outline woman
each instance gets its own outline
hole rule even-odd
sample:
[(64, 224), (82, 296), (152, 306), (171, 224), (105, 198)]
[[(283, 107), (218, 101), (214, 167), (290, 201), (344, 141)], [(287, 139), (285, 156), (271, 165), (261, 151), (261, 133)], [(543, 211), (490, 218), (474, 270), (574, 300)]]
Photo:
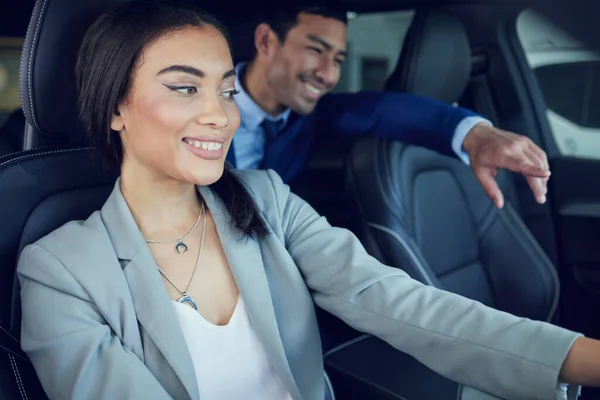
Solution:
[(351, 233), (332, 227), (286, 187), (273, 171), (229, 171), (223, 164), (240, 119), (233, 99), (235, 74), (226, 33), (216, 20), (190, 6), (133, 0), (96, 20), (83, 39), (76, 67), (82, 120), (94, 144), (122, 172), (106, 205), (87, 220), (67, 224), (24, 250), (18, 265), (22, 302), (22, 344), (50, 398), (201, 399), (323, 399), (326, 393), (321, 349), (314, 302), (358, 329), (380, 337), (449, 378), (504, 398), (553, 399), (559, 379), (578, 384), (600, 384), (600, 344), (549, 324), (521, 319), (486, 307), (473, 301), (415, 282), (400, 270), (386, 267), (369, 256)]

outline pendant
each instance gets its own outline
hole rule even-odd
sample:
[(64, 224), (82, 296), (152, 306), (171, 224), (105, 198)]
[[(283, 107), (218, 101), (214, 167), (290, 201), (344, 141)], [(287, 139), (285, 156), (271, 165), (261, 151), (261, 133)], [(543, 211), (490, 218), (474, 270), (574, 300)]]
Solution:
[(185, 254), (188, 252), (188, 248), (186, 244), (182, 242), (180, 242), (176, 245), (175, 250), (179, 255)]
[(189, 297), (185, 291), (182, 296), (176, 301), (179, 303), (190, 306), (191, 307), (195, 310), (198, 311), (196, 303), (190, 296)]

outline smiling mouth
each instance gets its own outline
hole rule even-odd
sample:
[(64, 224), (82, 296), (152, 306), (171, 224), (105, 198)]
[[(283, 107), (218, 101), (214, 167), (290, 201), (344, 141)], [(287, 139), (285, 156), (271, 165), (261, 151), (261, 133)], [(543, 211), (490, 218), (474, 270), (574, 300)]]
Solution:
[(305, 87), (309, 93), (315, 96), (320, 96), (323, 92), (324, 91), (320, 89), (309, 83), (306, 82), (304, 83)]
[(218, 151), (222, 149), (223, 143), (219, 142), (209, 141), (202, 141), (190, 138), (185, 138), (184, 141), (187, 144), (196, 148), (211, 151)]
[(305, 79), (301, 78), (300, 80), (305, 88), (306, 92), (311, 98), (316, 99), (320, 97), (324, 94), (325, 94), (327, 90), (326, 88), (321, 86), (322, 85), (316, 85), (311, 83)]

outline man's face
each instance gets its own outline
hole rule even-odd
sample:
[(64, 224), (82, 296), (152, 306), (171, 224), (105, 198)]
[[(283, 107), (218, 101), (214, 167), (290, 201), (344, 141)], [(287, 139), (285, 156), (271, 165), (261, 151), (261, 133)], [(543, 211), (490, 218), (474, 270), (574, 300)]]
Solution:
[(339, 80), (341, 65), (345, 58), (346, 52), (347, 29), (345, 24), (341, 21), (312, 14), (300, 13), (298, 17), (298, 23), (289, 32), (283, 43), (278, 43), (267, 69), (267, 80), (278, 101), (282, 106), (287, 107), (300, 114), (305, 115), (312, 112), (320, 98), (335, 87)]

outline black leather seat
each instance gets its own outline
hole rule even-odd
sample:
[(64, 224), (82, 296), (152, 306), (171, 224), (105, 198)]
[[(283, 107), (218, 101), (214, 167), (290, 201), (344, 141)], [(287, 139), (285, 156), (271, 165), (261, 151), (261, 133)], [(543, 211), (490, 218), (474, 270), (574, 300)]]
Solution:
[(79, 44), (87, 27), (96, 16), (119, 2), (102, 0), (79, 3), (68, 0), (41, 0), (36, 2), (24, 46), (25, 55), (21, 67), (21, 86), (28, 144), (31, 149), (0, 158), (0, 267), (0, 390), (0, 399), (42, 399), (46, 398), (32, 366), (18, 343), (20, 332), (20, 306), (19, 289), (15, 279), (15, 269), (18, 256), (23, 247), (73, 219), (85, 219), (106, 201), (117, 175), (105, 169), (93, 150), (85, 147), (65, 149), (60, 147), (84, 141), (79, 128), (75, 102), (76, 96), (73, 66)]
[[(424, 149), (369, 137), (354, 148), (348, 163), (349, 184), (360, 206), (364, 225), (364, 240), (369, 251), (387, 264), (406, 270), (411, 276), (425, 283), (460, 294), (501, 310), (538, 320), (551, 320), (557, 306), (559, 286), (555, 269), (523, 223), (511, 204), (512, 176), (502, 170), (497, 178), (507, 200), (505, 208), (498, 211), (486, 196), (469, 168), (460, 161)], [(395, 73), (391, 76), (386, 88), (431, 97), (450, 103), (458, 101), (470, 77), (471, 53), (467, 36), (460, 20), (448, 14), (432, 11), (418, 13), (408, 35)]]
[(21, 151), (23, 148), (25, 125), (25, 118), (21, 109), (17, 109), (10, 114), (2, 126), (0, 126), (0, 157), (16, 152)]

